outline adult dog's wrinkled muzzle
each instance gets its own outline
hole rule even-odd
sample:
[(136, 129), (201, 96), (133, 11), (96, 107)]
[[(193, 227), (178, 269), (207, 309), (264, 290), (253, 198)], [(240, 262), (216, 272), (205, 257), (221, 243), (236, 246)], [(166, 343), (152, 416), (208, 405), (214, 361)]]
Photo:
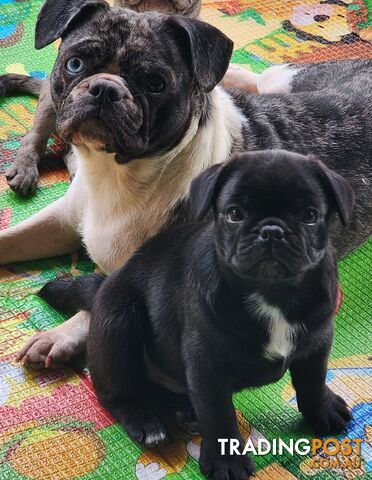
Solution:
[(141, 156), (147, 147), (147, 135), (143, 133), (143, 115), (141, 101), (135, 101), (133, 96), (123, 80), (118, 76), (102, 73), (85, 79), (72, 89), (59, 112), (57, 119), (57, 127), (62, 138), (76, 145), (82, 144), (91, 144), (97, 149), (116, 153), (116, 159), (118, 163), (125, 163), (130, 157)]

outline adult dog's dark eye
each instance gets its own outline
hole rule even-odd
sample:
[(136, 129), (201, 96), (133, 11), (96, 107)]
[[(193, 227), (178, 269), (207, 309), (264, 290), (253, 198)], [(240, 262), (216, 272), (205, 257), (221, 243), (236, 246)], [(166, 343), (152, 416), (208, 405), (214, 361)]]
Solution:
[(318, 219), (318, 215), (317, 211), (313, 208), (306, 208), (302, 213), (300, 219), (301, 222), (311, 225), (316, 223)]
[(84, 62), (79, 58), (77, 57), (71, 57), (66, 63), (66, 70), (70, 73), (75, 75), (81, 73), (85, 68)]
[(152, 75), (147, 78), (144, 82), (143, 86), (149, 93), (158, 94), (164, 91), (166, 86), (166, 83), (163, 77), (159, 75)]
[(238, 223), (243, 221), (244, 220), (244, 216), (243, 212), (240, 208), (236, 206), (231, 206), (227, 211), (226, 215), (228, 222), (233, 223)]

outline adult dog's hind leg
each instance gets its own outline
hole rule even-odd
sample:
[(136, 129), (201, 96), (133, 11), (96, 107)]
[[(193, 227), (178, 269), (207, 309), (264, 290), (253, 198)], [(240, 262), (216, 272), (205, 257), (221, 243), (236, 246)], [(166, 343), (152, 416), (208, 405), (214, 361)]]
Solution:
[(236, 88), (240, 89), (245, 90), (251, 93), (258, 93), (257, 83), (260, 76), (239, 66), (234, 64), (230, 64), (228, 69), (223, 78), (221, 82), (221, 86), (227, 89), (232, 89)]
[(270, 67), (263, 72), (257, 79), (257, 89), (259, 94), (276, 94), (291, 93), (293, 89), (292, 85), (294, 77), (304, 68), (300, 66), (296, 66), (289, 64), (283, 64)]
[(144, 355), (144, 342), (142, 334), (143, 321), (146, 314), (128, 290), (121, 287), (119, 295), (113, 295), (105, 285), (103, 291), (99, 292), (92, 315), (91, 326), (87, 343), (89, 367), (94, 386), (100, 401), (103, 405), (122, 425), (132, 439), (148, 448), (156, 447), (168, 442), (168, 434), (160, 418), (155, 404), (148, 401), (147, 397), (151, 394), (150, 385), (147, 378)]
[(327, 62), (320, 62), (308, 64), (286, 64), (274, 66), (267, 69), (257, 78), (257, 89), (259, 94), (273, 94), (307, 92), (314, 92), (329, 89), (337, 91), (341, 88), (345, 88), (353, 90), (368, 89), (372, 72), (372, 60), (350, 60)]
[(229, 68), (220, 84), (225, 88), (230, 89), (236, 88), (247, 91), (251, 93), (269, 94), (272, 93), (290, 93), (292, 90), (292, 80), (303, 67), (286, 64), (270, 67), (261, 74), (256, 74), (234, 64), (230, 64)]

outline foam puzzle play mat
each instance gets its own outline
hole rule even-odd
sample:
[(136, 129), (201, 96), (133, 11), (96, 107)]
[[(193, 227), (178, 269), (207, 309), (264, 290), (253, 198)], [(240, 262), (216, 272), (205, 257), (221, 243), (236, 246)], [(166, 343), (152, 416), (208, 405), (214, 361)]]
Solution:
[[(44, 303), (35, 294), (47, 281), (63, 275), (91, 274), (96, 268), (81, 250), (74, 255), (0, 267), (0, 480), (66, 480), (70, 479), (159, 480), (164, 478), (193, 480), (202, 478), (197, 462), (200, 450), (200, 437), (188, 437), (175, 430), (173, 443), (160, 449), (145, 451), (132, 442), (123, 430), (97, 402), (84, 363), (81, 367), (39, 371), (27, 370), (15, 362), (15, 355), (23, 344), (37, 331), (49, 329), (66, 319)], [(308, 62), (331, 59), (372, 58), (372, 0), (204, 0), (201, 18), (218, 27), (235, 41), (234, 62), (257, 73), (272, 65), (285, 62)], [(288, 454), (256, 456), (257, 477), (262, 480), (372, 479), (372, 353), (371, 349), (372, 287), (371, 276), (372, 244), (368, 243), (340, 262), (341, 307), (336, 319), (336, 335), (328, 373), (328, 384), (346, 400), (354, 416), (345, 437), (362, 439), (360, 451), (345, 465), (342, 457), (320, 449), (315, 457)], [(259, 440), (312, 438), (304, 430), (288, 374), (276, 384), (238, 394), (234, 400), (243, 437), (257, 444)], [(58, 45), (54, 44), (39, 52), (33, 49), (34, 25), (43, 0), (0, 0), (0, 73), (23, 73), (42, 78), (51, 72)], [(52, 136), (48, 146), (48, 160), (42, 168), (39, 188), (33, 196), (21, 199), (8, 189), (3, 174), (0, 178), (0, 230), (16, 224), (61, 196), (69, 186), (68, 175), (60, 160), (63, 146)], [(0, 159), (1, 175), (10, 166), (23, 136), (31, 126), (37, 100), (26, 96), (0, 99)]]

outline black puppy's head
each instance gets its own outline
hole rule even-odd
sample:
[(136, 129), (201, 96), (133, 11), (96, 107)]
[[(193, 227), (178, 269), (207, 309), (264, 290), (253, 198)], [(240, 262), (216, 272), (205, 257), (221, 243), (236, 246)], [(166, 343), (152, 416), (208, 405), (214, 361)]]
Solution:
[(164, 15), (156, 12), (138, 13), (123, 8), (112, 8), (103, 0), (47, 0), (40, 12), (36, 28), (36, 48), (42, 48), (58, 38), (63, 38), (51, 79), (52, 96), (57, 110), (57, 130), (65, 140), (74, 144), (88, 144), (96, 149), (116, 153), (117, 162), (122, 163), (145, 156), (158, 155), (173, 148), (181, 139), (189, 127), (192, 117), (199, 115), (202, 109), (205, 93), (211, 91), (221, 80), (228, 66), (232, 50), (232, 42), (219, 30), (201, 21), (181, 17)]
[(191, 187), (190, 196), (191, 205), (197, 219), (202, 219), (212, 205), (215, 217), (217, 254), (221, 263), (241, 277), (261, 282), (297, 281), (320, 261), (328, 244), (328, 224), (331, 213), (336, 210), (345, 226), (350, 220), (354, 203), (353, 191), (345, 179), (329, 169), (317, 159), (280, 150), (245, 153), (235, 156), (231, 161), (211, 167), (194, 180)]

